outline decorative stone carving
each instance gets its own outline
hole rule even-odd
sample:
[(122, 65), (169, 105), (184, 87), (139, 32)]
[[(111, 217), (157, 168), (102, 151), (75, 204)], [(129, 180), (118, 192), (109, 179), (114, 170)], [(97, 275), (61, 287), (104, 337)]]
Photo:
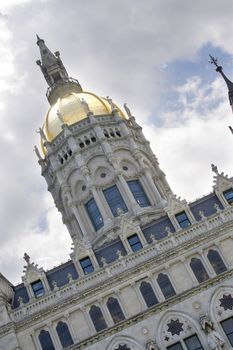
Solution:
[(149, 340), (146, 344), (146, 350), (159, 350), (159, 348), (156, 343), (155, 341), (151, 340)]
[(128, 106), (127, 107), (127, 103), (124, 103), (124, 108), (129, 118), (132, 117), (131, 111), (130, 110)]
[(211, 321), (207, 315), (204, 315), (200, 316), (200, 323), (202, 330), (206, 333), (207, 337), (207, 342), (210, 350), (219, 350), (223, 349), (225, 342), (225, 341), (221, 335), (216, 331), (214, 330), (214, 326), (212, 321)]

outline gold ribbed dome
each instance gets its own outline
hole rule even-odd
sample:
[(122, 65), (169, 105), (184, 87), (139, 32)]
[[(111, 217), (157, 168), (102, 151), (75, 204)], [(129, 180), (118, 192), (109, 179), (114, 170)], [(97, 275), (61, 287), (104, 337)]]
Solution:
[[(73, 93), (68, 94), (63, 97), (58, 99), (56, 103), (50, 108), (45, 117), (45, 122), (43, 127), (46, 137), (49, 142), (53, 141), (56, 137), (62, 130), (61, 125), (61, 120), (59, 119), (58, 112), (60, 112), (62, 116), (65, 123), (71, 125), (86, 118), (87, 117), (83, 106), (81, 102), (83, 98), (88, 105), (91, 112), (96, 116), (111, 114), (111, 107), (107, 99), (102, 98), (92, 93), (88, 92), (83, 92), (77, 93), (71, 92)], [(123, 118), (126, 118), (123, 112), (116, 106), (118, 108), (120, 116)]]

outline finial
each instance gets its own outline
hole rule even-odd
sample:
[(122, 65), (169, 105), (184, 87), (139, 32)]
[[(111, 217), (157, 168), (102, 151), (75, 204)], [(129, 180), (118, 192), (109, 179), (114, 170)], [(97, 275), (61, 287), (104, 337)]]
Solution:
[(83, 107), (85, 113), (87, 114), (91, 112), (88, 104), (84, 99), (83, 97), (81, 100), (81, 103)]
[(216, 69), (221, 68), (223, 67), (219, 66), (217, 62), (218, 62), (218, 59), (213, 57), (213, 56), (209, 54), (210, 59), (209, 63), (213, 64), (218, 68)]
[(37, 41), (37, 45), (39, 45), (39, 42), (44, 42), (44, 40), (40, 38), (38, 34), (36, 34)]
[(131, 111), (130, 110), (128, 106), (127, 107), (127, 103), (124, 103), (124, 108), (129, 118), (132, 117)]
[(43, 141), (47, 142), (47, 139), (44, 132), (42, 128), (40, 128), (35, 132), (39, 133)]
[(24, 253), (24, 257), (23, 257), (25, 261), (26, 261), (29, 266), (30, 262), (30, 256), (26, 253)]
[(42, 158), (38, 149), (36, 145), (34, 147), (34, 149), (33, 149), (37, 156), (39, 160), (42, 160)]
[(116, 107), (113, 102), (111, 98), (108, 96), (106, 98), (108, 102), (111, 107), (112, 110), (116, 108)]
[(211, 163), (211, 167), (212, 171), (216, 173), (217, 175), (218, 173), (218, 169), (216, 165), (212, 164)]
[(229, 128), (232, 134), (233, 134), (233, 129), (230, 125)]

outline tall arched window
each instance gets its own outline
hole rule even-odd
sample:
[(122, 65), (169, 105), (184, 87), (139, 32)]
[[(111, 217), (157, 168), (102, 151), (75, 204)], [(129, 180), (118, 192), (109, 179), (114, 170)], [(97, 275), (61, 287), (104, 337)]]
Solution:
[(149, 282), (143, 281), (140, 285), (140, 291), (144, 299), (147, 306), (148, 307), (150, 307), (158, 303), (158, 300)]
[(63, 348), (65, 349), (67, 347), (73, 344), (73, 340), (69, 331), (67, 324), (61, 321), (57, 323), (56, 330)]
[(41, 330), (39, 336), (40, 346), (41, 344), (42, 350), (55, 350), (55, 348), (52, 341), (51, 337), (48, 331), (44, 330)]
[(171, 283), (169, 278), (166, 274), (160, 273), (158, 276), (157, 281), (162, 292), (165, 298), (166, 299), (167, 299), (175, 295), (176, 294), (174, 289)]
[(139, 206), (144, 207), (150, 206), (150, 203), (139, 180), (131, 180), (127, 182), (130, 189), (136, 201), (139, 205)]
[(210, 249), (212, 250), (209, 250), (207, 255), (208, 259), (210, 262), (217, 275), (226, 271), (227, 269), (221, 257), (218, 252), (219, 251), (214, 250)]
[(197, 258), (192, 258), (190, 264), (191, 267), (193, 272), (194, 272), (195, 276), (197, 279), (199, 283), (200, 283), (209, 279), (209, 276), (201, 260)]
[(110, 313), (115, 324), (125, 319), (125, 317), (117, 299), (110, 297), (107, 302), (107, 306)]
[(112, 212), (113, 216), (118, 216), (118, 209), (121, 209), (124, 213), (128, 211), (128, 209), (121, 195), (121, 194), (116, 185), (115, 185), (108, 188), (103, 191), (103, 192), (109, 206)]
[(176, 343), (172, 345), (167, 347), (167, 350), (203, 350), (203, 347), (197, 335), (195, 334), (191, 336)]
[(89, 313), (95, 328), (97, 332), (98, 332), (108, 327), (107, 326), (107, 325), (101, 310), (98, 306), (93, 305), (90, 310)]

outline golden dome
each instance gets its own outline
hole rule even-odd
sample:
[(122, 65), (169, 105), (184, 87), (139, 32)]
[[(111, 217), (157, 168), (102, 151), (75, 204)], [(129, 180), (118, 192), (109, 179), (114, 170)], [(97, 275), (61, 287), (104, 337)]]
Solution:
[[(84, 108), (83, 104), (81, 102), (83, 98), (87, 104), (91, 112), (96, 116), (111, 114), (111, 107), (107, 99), (102, 98), (92, 93), (88, 92), (84, 92), (76, 93), (72, 92), (57, 100), (57, 101), (49, 110), (46, 115), (44, 124), (43, 129), (47, 139), (50, 142), (54, 140), (58, 134), (62, 131), (61, 125), (61, 121), (58, 114), (59, 111), (63, 119), (66, 124), (71, 125), (84, 119), (87, 117)], [(116, 106), (118, 108), (120, 116), (123, 118), (126, 118), (123, 112)]]

